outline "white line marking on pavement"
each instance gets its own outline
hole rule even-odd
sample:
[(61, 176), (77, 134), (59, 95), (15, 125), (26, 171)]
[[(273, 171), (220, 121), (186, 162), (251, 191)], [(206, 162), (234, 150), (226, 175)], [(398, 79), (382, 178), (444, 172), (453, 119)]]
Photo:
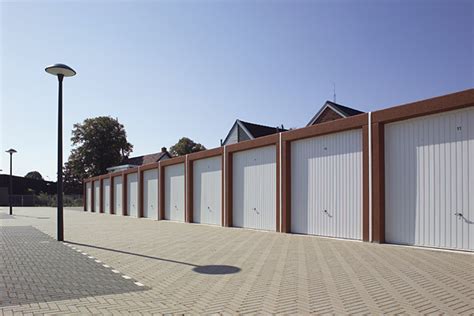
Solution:
[(125, 279), (131, 279), (131, 277), (124, 275), (121, 276)]
[(110, 266), (105, 264), (104, 263), (103, 267), (108, 268), (110, 268)]
[(89, 259), (94, 259), (94, 257), (92, 256), (88, 256)]
[(121, 273), (117, 270), (110, 270), (114, 273)]
[(145, 285), (139, 282), (134, 282), (134, 284), (136, 284), (138, 286), (142, 287)]
[(94, 261), (97, 263), (101, 263), (103, 261), (97, 260)]

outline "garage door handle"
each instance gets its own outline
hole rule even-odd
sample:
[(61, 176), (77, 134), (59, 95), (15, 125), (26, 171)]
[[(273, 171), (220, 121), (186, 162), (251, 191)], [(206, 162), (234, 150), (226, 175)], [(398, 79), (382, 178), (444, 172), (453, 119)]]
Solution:
[(323, 211), (327, 216), (332, 217), (332, 214), (331, 216), (327, 210), (323, 210)]
[(464, 214), (460, 213), (456, 212), (458, 213), (454, 213), (454, 215), (459, 217), (463, 217), (463, 215)]

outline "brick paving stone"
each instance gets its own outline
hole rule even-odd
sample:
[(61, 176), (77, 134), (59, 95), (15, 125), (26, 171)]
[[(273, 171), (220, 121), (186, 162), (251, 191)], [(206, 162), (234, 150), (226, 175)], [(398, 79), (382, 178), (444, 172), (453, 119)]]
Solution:
[[(0, 315), (29, 314), (53, 314), (151, 315), (158, 314), (344, 314), (474, 314), (474, 254), (451, 252), (296, 235), (131, 218), (113, 215), (88, 213), (65, 209), (65, 244), (54, 241), (55, 227), (55, 208), (14, 208), (14, 216), (8, 216), (6, 207), (0, 210)], [(228, 274), (215, 274), (228, 271), (229, 267), (236, 269)], [(137, 286), (134, 282), (143, 283), (144, 287)]]

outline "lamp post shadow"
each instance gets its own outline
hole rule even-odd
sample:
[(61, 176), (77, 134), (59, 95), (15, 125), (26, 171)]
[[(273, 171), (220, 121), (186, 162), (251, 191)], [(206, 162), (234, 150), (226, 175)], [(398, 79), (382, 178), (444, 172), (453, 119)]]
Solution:
[(163, 258), (125, 251), (116, 249), (109, 248), (86, 244), (79, 243), (71, 241), (66, 241), (70, 244), (79, 246), (88, 247), (101, 250), (114, 252), (129, 255), (135, 256), (148, 259), (156, 260), (188, 266), (193, 267), (192, 271), (200, 274), (217, 275), (222, 275), (239, 273), (241, 270), (241, 268), (233, 266), (225, 265), (198, 265), (186, 262), (171, 259)]

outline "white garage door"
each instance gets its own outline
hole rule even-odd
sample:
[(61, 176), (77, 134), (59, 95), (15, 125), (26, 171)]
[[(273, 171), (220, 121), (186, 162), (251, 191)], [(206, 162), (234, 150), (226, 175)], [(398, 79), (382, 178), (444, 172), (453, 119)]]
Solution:
[(433, 247), (469, 250), (474, 250), (474, 107), (471, 108), (397, 122), (385, 126), (385, 242)]
[(355, 239), (361, 239), (362, 187), (362, 130), (353, 130), (344, 132), (296, 141), (292, 143), (291, 152), (291, 231), (297, 233), (310, 234), (333, 237)]
[(103, 207), (104, 213), (109, 214), (110, 214), (110, 179), (104, 179), (103, 182)]
[(193, 222), (198, 223), (221, 225), (222, 193), (222, 169), (221, 156), (218, 156), (194, 161), (193, 168)]
[(276, 228), (276, 146), (268, 146), (260, 148), (234, 153), (233, 156), (233, 226), (274, 231)]
[(143, 189), (144, 198), (143, 216), (147, 218), (158, 219), (158, 169), (153, 169), (151, 170), (147, 170), (143, 172), (143, 179), (144, 191)]
[(122, 193), (123, 195), (122, 184), (122, 178), (123, 177), (119, 176), (113, 178), (114, 190), (114, 213), (118, 215), (122, 215), (123, 213), (122, 204), (123, 198)]
[(86, 185), (86, 211), (91, 212), (92, 208), (92, 187), (91, 182), (87, 182)]
[(183, 222), (185, 218), (184, 216), (185, 212), (184, 208), (185, 204), (184, 200), (185, 198), (185, 187), (184, 164), (180, 163), (182, 164), (178, 164), (165, 167), (165, 219), (170, 220)]
[(127, 175), (127, 201), (128, 205), (127, 207), (128, 215), (132, 217), (138, 217), (138, 177), (137, 173), (132, 173)]
[(94, 212), (99, 213), (100, 211), (100, 182), (98, 181), (94, 181)]

